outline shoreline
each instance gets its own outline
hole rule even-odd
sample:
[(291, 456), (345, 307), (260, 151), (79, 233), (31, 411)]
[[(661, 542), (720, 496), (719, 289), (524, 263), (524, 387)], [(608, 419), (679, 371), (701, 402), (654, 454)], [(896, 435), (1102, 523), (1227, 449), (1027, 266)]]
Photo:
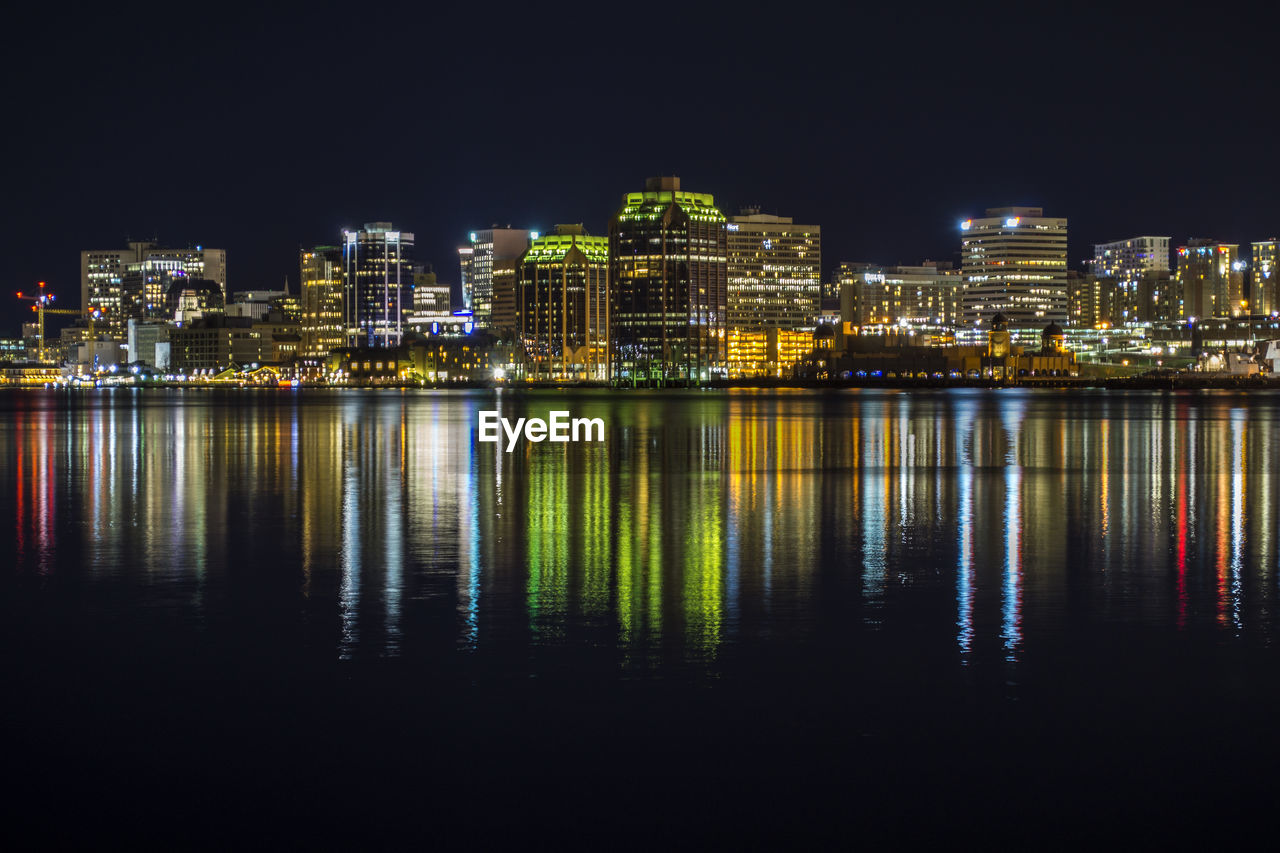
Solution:
[(94, 386), (0, 385), (0, 391), (28, 391), (89, 392), (118, 389), (143, 390), (219, 390), (293, 393), (344, 390), (408, 390), (431, 391), (497, 390), (513, 392), (568, 391), (582, 390), (609, 391), (621, 394), (635, 393), (708, 390), (836, 390), (891, 389), (897, 390), (972, 389), (993, 390), (1027, 388), (1073, 391), (1114, 390), (1153, 390), (1176, 391), (1213, 390), (1280, 391), (1280, 378), (1177, 375), (1153, 377), (1074, 378), (1070, 377), (1026, 378), (1013, 382), (964, 379), (912, 379), (908, 378), (841, 380), (732, 380), (707, 382), (699, 385), (670, 385), (659, 387), (616, 386), (605, 383), (527, 383), (461, 382), (442, 385), (422, 385), (410, 383), (325, 385), (314, 384), (288, 385), (182, 382), (113, 383)]

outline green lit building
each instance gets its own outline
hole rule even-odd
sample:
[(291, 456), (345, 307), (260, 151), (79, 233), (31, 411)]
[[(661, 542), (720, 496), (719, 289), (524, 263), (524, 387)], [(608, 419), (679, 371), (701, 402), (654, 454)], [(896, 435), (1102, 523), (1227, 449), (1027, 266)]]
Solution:
[(692, 384), (727, 375), (726, 326), (728, 281), (726, 220), (710, 194), (683, 192), (677, 177), (649, 178), (644, 191), (628, 193), (610, 225), (611, 284), (614, 310), (611, 337), (613, 361), (612, 379), (622, 384), (655, 386)]
[(588, 236), (581, 225), (558, 225), (553, 234), (534, 238), (516, 265), (515, 308), (517, 378), (535, 381), (607, 380), (609, 376), (609, 238)]

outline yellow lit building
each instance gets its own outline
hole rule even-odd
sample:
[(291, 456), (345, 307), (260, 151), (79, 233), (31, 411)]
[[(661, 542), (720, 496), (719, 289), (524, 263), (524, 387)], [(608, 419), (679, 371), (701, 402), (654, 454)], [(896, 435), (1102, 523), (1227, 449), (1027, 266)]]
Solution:
[(762, 330), (729, 329), (727, 334), (728, 370), (730, 379), (743, 378), (781, 377), (791, 375), (793, 367), (815, 348), (814, 332), (771, 328)]

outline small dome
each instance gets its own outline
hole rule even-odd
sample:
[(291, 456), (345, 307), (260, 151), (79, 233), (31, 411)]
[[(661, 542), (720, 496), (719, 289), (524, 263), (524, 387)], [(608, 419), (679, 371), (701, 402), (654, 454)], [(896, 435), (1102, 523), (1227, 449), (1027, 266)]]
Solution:
[(1042, 338), (1047, 339), (1051, 337), (1064, 337), (1064, 330), (1055, 322), (1051, 322), (1042, 332)]
[(1003, 330), (1008, 322), (1008, 318), (1001, 312), (997, 312), (992, 318), (992, 327), (996, 329)]
[(832, 326), (825, 324), (819, 324), (814, 332), (814, 339), (831, 339), (835, 337), (835, 331)]

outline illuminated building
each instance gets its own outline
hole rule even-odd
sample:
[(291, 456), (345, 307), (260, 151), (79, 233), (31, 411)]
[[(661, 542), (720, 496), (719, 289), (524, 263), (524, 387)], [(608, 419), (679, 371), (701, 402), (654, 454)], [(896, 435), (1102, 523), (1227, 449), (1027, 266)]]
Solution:
[(1251, 243), (1252, 258), (1249, 295), (1251, 306), (1249, 313), (1258, 314), (1265, 314), (1280, 310), (1280, 290), (1277, 286), (1278, 281), (1276, 273), (1280, 266), (1280, 241), (1274, 238), (1269, 240)]
[(771, 327), (758, 330), (747, 330), (731, 328), (727, 331), (727, 369), (729, 378), (789, 377), (794, 366), (815, 349), (815, 334), (807, 330), (794, 330)]
[(350, 345), (394, 346), (401, 340), (403, 311), (411, 307), (408, 290), (413, 281), (412, 264), (414, 234), (395, 230), (390, 222), (374, 222), (357, 231), (344, 231), (342, 254), (346, 337)]
[(1248, 312), (1244, 294), (1244, 264), (1239, 257), (1239, 245), (1222, 243), (1211, 240), (1190, 240), (1188, 244), (1177, 249), (1177, 269), (1174, 281), (1175, 315), (1168, 319), (1232, 317)]
[(224, 313), (225, 308), (224, 294), (215, 281), (185, 276), (177, 276), (171, 283), (163, 299), (163, 316), (180, 323), (211, 315)]
[(442, 319), (452, 315), (450, 286), (438, 282), (437, 275), (428, 268), (414, 273), (413, 312), (414, 318)]
[(767, 328), (812, 329), (820, 311), (821, 289), (821, 270), (820, 225), (796, 225), (790, 217), (773, 216), (750, 209), (735, 217), (726, 225), (728, 266), (727, 321), (729, 328), (757, 330)]
[(710, 194), (683, 192), (677, 177), (649, 178), (644, 191), (626, 194), (610, 225), (611, 286), (614, 294), (613, 351), (615, 362), (612, 379), (629, 384), (658, 385), (696, 383), (724, 374), (726, 354), (727, 266), (726, 220)]
[(217, 281), (225, 296), (227, 287), (226, 252), (221, 249), (207, 249), (202, 246), (185, 249), (165, 249), (152, 242), (135, 241), (120, 249), (88, 250), (81, 252), (81, 306), (104, 311), (106, 328), (118, 335), (123, 335), (126, 320), (130, 317), (141, 319), (158, 313), (147, 314), (149, 304), (153, 313), (160, 310), (172, 276), (177, 272), (197, 278)]
[(344, 345), (346, 340), (344, 321), (342, 250), (336, 246), (319, 246), (300, 252), (301, 309), (301, 349), (304, 356), (325, 356), (331, 349)]
[(1100, 279), (1109, 279), (1115, 282), (1111, 296), (1112, 306), (1106, 321), (1113, 325), (1135, 322), (1146, 322), (1151, 320), (1151, 298), (1144, 299), (1143, 278), (1150, 279), (1149, 273), (1169, 272), (1170, 268), (1170, 238), (1162, 236), (1140, 236), (1094, 246), (1094, 257), (1089, 264), (1092, 273)]
[(924, 261), (921, 265), (882, 267), (869, 264), (842, 264), (837, 278), (851, 302), (850, 324), (857, 327), (882, 326), (945, 327), (959, 324), (962, 281), (960, 274), (947, 263)]
[[(1139, 286), (1146, 280), (1145, 273), (1132, 282), (1134, 289), (1130, 292), (1117, 278), (1088, 274), (1082, 275), (1074, 271), (1069, 271), (1067, 281), (1070, 325), (1079, 328), (1104, 328), (1118, 325), (1125, 321), (1125, 315), (1121, 312), (1124, 306), (1129, 304), (1130, 310), (1127, 319), (1131, 322), (1138, 319), (1137, 308), (1139, 303), (1130, 304), (1130, 295), (1148, 292)], [(1144, 316), (1149, 319), (1149, 309)]]
[(524, 380), (573, 379), (606, 380), (608, 375), (609, 311), (609, 238), (588, 236), (581, 225), (558, 225), (554, 234), (534, 238), (515, 267), (515, 324), (518, 360)]
[(967, 325), (989, 322), (995, 313), (1004, 313), (1012, 329), (1040, 331), (1048, 322), (1066, 323), (1068, 319), (1068, 302), (1066, 288), (1068, 224), (1066, 218), (1044, 218), (1042, 209), (1035, 207), (987, 208), (986, 217), (966, 220), (961, 223), (963, 292), (962, 301), (962, 322)]
[[(495, 226), (489, 229), (469, 232), (469, 246), (459, 247), (459, 254), (465, 307), (472, 311), (475, 324), (482, 329), (494, 326), (494, 300), (513, 303), (514, 274), (515, 264), (538, 232)], [(507, 317), (509, 323), (514, 317)]]

